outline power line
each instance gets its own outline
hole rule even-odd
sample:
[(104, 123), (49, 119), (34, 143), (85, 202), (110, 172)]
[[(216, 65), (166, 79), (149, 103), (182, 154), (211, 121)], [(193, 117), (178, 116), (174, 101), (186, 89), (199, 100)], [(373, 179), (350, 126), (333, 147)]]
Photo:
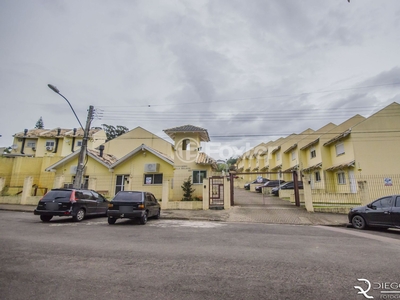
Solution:
[[(235, 99), (215, 100), (191, 102), (174, 102), (173, 105), (184, 104), (195, 104), (214, 103), (227, 102), (246, 101), (266, 99), (280, 98), (287, 97), (298, 97), (307, 95), (318, 94), (331, 93), (344, 91), (357, 90), (363, 89), (380, 87), (387, 86), (396, 85), (400, 84), (400, 82), (395, 82), (393, 83), (388, 83), (376, 85), (365, 86), (349, 88), (336, 89), (320, 91), (309, 92), (305, 92), (296, 94), (289, 94), (273, 95), (256, 97), (244, 98)], [(134, 107), (138, 108), (139, 107), (152, 107), (171, 106), (171, 102), (167, 104), (152, 104), (133, 106), (132, 105), (126, 106), (117, 106), (120, 107)], [(115, 107), (115, 105), (110, 106), (97, 106), (101, 108), (104, 107)]]

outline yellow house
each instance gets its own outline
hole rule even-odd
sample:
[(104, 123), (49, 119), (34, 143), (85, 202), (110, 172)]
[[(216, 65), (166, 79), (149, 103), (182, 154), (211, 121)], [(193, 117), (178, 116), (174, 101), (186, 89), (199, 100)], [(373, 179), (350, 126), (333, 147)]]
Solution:
[[(53, 186), (54, 174), (45, 172), (47, 166), (52, 165), (64, 157), (80, 149), (83, 137), (83, 129), (66, 129), (56, 128), (54, 129), (26, 129), (22, 132), (15, 134), (10, 153), (4, 154), (0, 157), (0, 177), (4, 180), (2, 183), (6, 188), (6, 194), (16, 194), (21, 192), (24, 181), (27, 176), (33, 177), (34, 191), (34, 195), (43, 195), (47, 190)], [(94, 149), (106, 141), (106, 133), (100, 128), (91, 128), (89, 134), (88, 149)]]
[[(98, 191), (106, 196), (111, 197), (121, 190), (145, 190), (153, 193), (157, 198), (161, 199), (164, 186), (168, 188), (169, 193), (168, 200), (182, 200), (183, 192), (181, 187), (184, 181), (190, 177), (193, 183), (194, 192), (193, 196), (201, 197), (203, 193), (203, 179), (211, 176), (216, 165), (215, 160), (200, 151), (200, 143), (209, 141), (207, 130), (189, 125), (164, 130), (174, 141), (174, 145), (139, 127), (104, 144), (97, 150), (88, 150), (88, 157), (84, 171), (85, 183), (87, 187)], [(55, 187), (71, 186), (75, 175), (79, 152), (77, 151), (57, 162), (47, 167), (46, 171), (55, 173)], [(115, 151), (117, 155), (106, 153), (106, 149)], [(153, 145), (153, 147), (149, 147), (146, 143)]]

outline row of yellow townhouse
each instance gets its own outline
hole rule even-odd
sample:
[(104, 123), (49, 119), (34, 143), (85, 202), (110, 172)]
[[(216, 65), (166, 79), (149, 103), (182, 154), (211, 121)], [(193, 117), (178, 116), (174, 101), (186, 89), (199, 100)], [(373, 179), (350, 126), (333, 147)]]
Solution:
[(400, 105), (396, 101), (367, 118), (357, 114), (339, 125), (330, 123), (315, 131), (311, 129), (266, 143), (261, 143), (243, 154), (237, 161), (237, 171), (240, 175), (235, 185), (240, 186), (255, 179), (263, 174), (271, 179), (280, 179), (289, 181), (293, 178), (289, 171), (296, 171), (303, 182), (302, 200), (309, 211), (323, 210), (323, 208), (342, 207), (346, 208), (359, 204), (366, 204), (378, 197), (400, 193)]

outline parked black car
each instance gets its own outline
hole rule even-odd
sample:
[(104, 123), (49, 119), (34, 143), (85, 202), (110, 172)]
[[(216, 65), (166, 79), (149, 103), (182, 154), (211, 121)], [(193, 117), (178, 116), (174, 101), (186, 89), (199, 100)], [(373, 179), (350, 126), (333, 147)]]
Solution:
[(116, 220), (120, 218), (139, 219), (141, 224), (146, 224), (149, 217), (153, 217), (159, 220), (161, 209), (160, 205), (156, 199), (153, 194), (147, 192), (137, 191), (119, 191), (111, 201), (109, 205), (109, 209), (107, 210), (108, 222), (110, 225), (115, 224)]
[(269, 181), (269, 179), (263, 178), (261, 180), (257, 179), (249, 183), (247, 183), (244, 185), (244, 189), (246, 190), (250, 190), (250, 185), (253, 184), (259, 183), (260, 184), (267, 183), (265, 182)]
[[(272, 188), (271, 193), (276, 196), (279, 196), (279, 190), (295, 189), (294, 188), (294, 183), (293, 181), (289, 181), (279, 186)], [(298, 187), (299, 189), (303, 189), (303, 183), (302, 181), (298, 181)]]
[(357, 229), (364, 229), (368, 227), (377, 227), (388, 228), (392, 227), (396, 228), (400, 228), (400, 195), (393, 195), (380, 198), (365, 206), (361, 206), (352, 208), (348, 214), (348, 218), (350, 223)]
[(39, 201), (37, 207), (34, 211), (34, 215), (40, 215), (40, 219), (44, 222), (48, 222), (55, 216), (61, 216), (71, 217), (72, 215), (73, 220), (78, 222), (83, 220), (88, 215), (99, 215), (106, 216), (109, 201), (108, 201), (100, 194), (92, 190), (80, 189), (52, 189)]
[(262, 185), (258, 186), (255, 187), (255, 191), (261, 193), (263, 188), (269, 187), (271, 188), (276, 187), (286, 182), (282, 180), (270, 180), (268, 181)]

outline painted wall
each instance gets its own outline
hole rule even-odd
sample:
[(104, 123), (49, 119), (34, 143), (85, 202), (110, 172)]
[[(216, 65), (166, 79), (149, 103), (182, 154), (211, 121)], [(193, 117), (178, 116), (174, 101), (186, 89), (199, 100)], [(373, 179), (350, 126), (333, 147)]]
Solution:
[(172, 144), (166, 141), (146, 130), (140, 127), (138, 127), (104, 144), (105, 147), (104, 152), (112, 154), (118, 158), (121, 158), (127, 154), (141, 145), (144, 144), (170, 157), (174, 156), (173, 155), (172, 150)]

